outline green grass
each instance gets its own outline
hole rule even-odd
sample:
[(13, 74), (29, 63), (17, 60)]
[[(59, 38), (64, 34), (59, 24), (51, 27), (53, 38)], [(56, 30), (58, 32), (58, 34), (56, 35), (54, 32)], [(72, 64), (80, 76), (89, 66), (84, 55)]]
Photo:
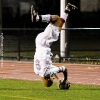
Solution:
[(48, 88), (43, 86), (41, 82), (26, 81), (18, 80), (14, 80), (0, 79), (0, 100), (100, 100), (100, 86), (95, 86), (83, 85), (79, 85), (71, 84), (71, 86), (69, 90), (59, 90), (57, 86), (57, 83), (55, 83), (50, 87)]

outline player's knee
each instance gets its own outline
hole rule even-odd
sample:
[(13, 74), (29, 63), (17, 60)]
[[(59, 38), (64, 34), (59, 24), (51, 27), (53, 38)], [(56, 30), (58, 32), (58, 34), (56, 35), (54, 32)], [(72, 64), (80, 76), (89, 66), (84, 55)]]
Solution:
[(51, 22), (56, 22), (59, 18), (59, 16), (57, 15), (52, 15), (51, 18)]

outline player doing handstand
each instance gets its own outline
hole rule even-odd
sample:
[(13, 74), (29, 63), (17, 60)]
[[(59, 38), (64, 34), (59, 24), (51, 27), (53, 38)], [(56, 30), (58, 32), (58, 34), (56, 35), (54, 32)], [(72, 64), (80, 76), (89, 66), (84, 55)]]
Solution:
[(31, 9), (31, 18), (32, 22), (36, 21), (49, 22), (48, 26), (46, 27), (44, 31), (38, 34), (35, 40), (36, 48), (35, 54), (34, 57), (34, 72), (41, 77), (44, 85), (48, 87), (52, 85), (53, 81), (52, 83), (52, 78), (50, 77), (56, 76), (58, 78), (56, 75), (58, 75), (56, 74), (62, 72), (64, 76), (63, 82), (65, 82), (65, 84), (68, 79), (68, 75), (67, 68), (65, 68), (65, 66), (58, 67), (53, 65), (52, 66), (52, 61), (51, 59), (53, 54), (51, 53), (51, 49), (50, 47), (52, 43), (58, 40), (60, 32), (61, 32), (63, 24), (65, 23), (67, 18), (70, 11), (73, 10), (77, 9), (77, 7), (76, 6), (69, 3), (68, 3), (65, 9), (65, 10), (60, 17), (57, 15), (39, 15), (36, 13), (34, 8), (32, 4)]

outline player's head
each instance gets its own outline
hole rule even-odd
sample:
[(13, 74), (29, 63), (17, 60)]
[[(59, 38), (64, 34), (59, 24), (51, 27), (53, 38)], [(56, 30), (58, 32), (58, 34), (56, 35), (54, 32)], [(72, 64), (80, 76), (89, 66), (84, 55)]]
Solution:
[(49, 87), (53, 84), (53, 79), (51, 78), (44, 78), (43, 76), (42, 80), (42, 84), (43, 82), (44, 86)]

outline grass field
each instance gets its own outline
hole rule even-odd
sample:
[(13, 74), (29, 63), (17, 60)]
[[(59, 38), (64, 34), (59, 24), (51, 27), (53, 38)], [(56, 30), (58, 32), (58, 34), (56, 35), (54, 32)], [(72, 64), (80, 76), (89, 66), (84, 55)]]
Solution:
[(53, 86), (52, 86), (48, 88), (43, 86), (41, 82), (26, 81), (18, 80), (12, 80), (4, 79), (0, 79), (0, 100), (100, 100), (100, 86), (95, 86), (83, 85), (79, 85), (71, 84), (71, 86), (69, 90), (59, 90), (57, 86), (57, 83), (54, 83)]

